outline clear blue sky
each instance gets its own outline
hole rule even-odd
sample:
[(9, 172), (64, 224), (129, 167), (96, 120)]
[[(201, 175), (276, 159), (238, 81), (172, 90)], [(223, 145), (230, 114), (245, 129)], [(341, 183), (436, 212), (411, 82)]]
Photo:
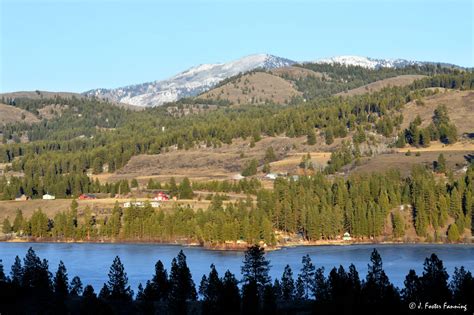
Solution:
[(302, 61), (337, 55), (357, 55), (385, 58), (402, 58), (426, 61), (442, 61), (470, 67), (474, 66), (473, 47), (473, 0), (340, 1), (292, 1), (288, 0), (238, 1), (183, 0), (173, 1), (108, 1), (0, 0), (0, 73), (0, 92), (21, 90), (82, 91), (100, 87), (109, 88), (166, 78), (197, 64), (223, 62), (256, 53), (267, 53)]

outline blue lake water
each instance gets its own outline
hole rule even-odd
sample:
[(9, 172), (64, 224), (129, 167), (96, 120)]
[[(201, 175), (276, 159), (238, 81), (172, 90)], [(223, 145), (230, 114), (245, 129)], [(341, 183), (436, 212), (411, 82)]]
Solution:
[[(39, 257), (49, 260), (50, 271), (54, 274), (61, 259), (67, 267), (70, 281), (76, 275), (80, 277), (84, 285), (91, 284), (98, 292), (107, 278), (109, 268), (116, 254), (120, 257), (127, 273), (132, 289), (136, 292), (139, 282), (144, 284), (153, 276), (155, 263), (160, 259), (169, 272), (172, 259), (183, 249), (195, 283), (198, 287), (202, 274), (209, 274), (209, 266), (214, 263), (221, 277), (228, 268), (240, 280), (240, 269), (244, 254), (240, 252), (207, 250), (199, 247), (187, 247), (168, 245), (146, 244), (89, 244), (51, 243), (0, 243), (0, 257), (3, 261), (5, 273), (9, 274), (11, 266), (16, 255), (23, 259), (29, 247), (33, 247)], [(424, 259), (435, 252), (443, 262), (450, 276), (456, 266), (465, 266), (469, 271), (474, 271), (474, 245), (427, 245), (423, 244), (411, 245), (402, 245), (361, 245), (339, 246), (307, 246), (288, 248), (266, 253), (267, 258), (271, 261), (271, 278), (280, 277), (287, 263), (292, 267), (295, 278), (301, 267), (301, 259), (303, 255), (309, 254), (316, 267), (325, 266), (326, 276), (332, 267), (342, 265), (347, 269), (350, 263), (354, 264), (359, 272), (361, 280), (365, 278), (371, 252), (375, 247), (382, 256), (384, 269), (392, 282), (399, 287), (403, 287), (403, 282), (409, 269), (415, 269), (418, 274), (422, 273)]]

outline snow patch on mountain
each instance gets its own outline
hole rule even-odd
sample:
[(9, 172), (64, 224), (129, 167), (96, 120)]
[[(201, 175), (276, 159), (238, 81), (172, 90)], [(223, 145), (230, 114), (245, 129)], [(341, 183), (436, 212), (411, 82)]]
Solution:
[(232, 76), (259, 68), (262, 68), (267, 70), (282, 67), (289, 66), (296, 63), (295, 61), (267, 54), (257, 54), (244, 57), (227, 63), (205, 64), (193, 67), (166, 80), (157, 81), (123, 87), (115, 89), (97, 89), (88, 91), (84, 93), (88, 96), (95, 96), (101, 98), (107, 98), (113, 101), (140, 106), (156, 106), (175, 101), (181, 98), (195, 96), (210, 89), (223, 80)]
[(413, 65), (421, 65), (421, 62), (402, 59), (378, 59), (366, 57), (358, 56), (336, 56), (328, 58), (320, 59), (313, 62), (317, 63), (340, 64), (350, 66), (358, 66), (370, 69), (389, 68), (400, 68)]

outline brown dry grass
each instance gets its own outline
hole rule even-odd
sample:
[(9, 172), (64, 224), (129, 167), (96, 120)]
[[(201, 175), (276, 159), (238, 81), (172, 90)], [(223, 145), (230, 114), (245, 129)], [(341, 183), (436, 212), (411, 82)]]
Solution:
[(422, 151), (420, 156), (416, 156), (414, 151), (411, 156), (407, 156), (402, 152), (398, 152), (378, 155), (374, 157), (362, 159), (361, 165), (355, 167), (349, 172), (354, 173), (361, 173), (382, 172), (391, 169), (398, 169), (403, 176), (407, 176), (415, 165), (425, 165), (432, 167), (434, 161), (436, 161), (440, 153), (443, 153), (447, 161), (447, 168), (449, 169), (456, 170), (467, 164), (465, 156), (474, 152), (467, 150), (441, 150), (437, 151), (433, 150), (434, 151)]
[(404, 106), (402, 113), (404, 118), (401, 127), (403, 129), (408, 128), (410, 122), (412, 122), (418, 114), (422, 120), (422, 127), (426, 127), (432, 120), (433, 113), (437, 106), (442, 104), (446, 105), (450, 119), (456, 126), (460, 135), (464, 133), (474, 133), (474, 91), (443, 90), (444, 92), (423, 98), (424, 105), (417, 105), (415, 101), (410, 102)]
[(278, 162), (273, 162), (271, 166), (273, 171), (294, 173), (296, 166), (301, 160), (301, 156), (310, 151), (315, 163), (325, 164), (330, 154), (329, 151), (338, 145), (342, 140), (338, 139), (330, 146), (325, 145), (322, 139), (318, 137), (317, 145), (311, 146), (305, 145), (306, 137), (292, 138), (279, 136), (277, 137), (266, 137), (256, 143), (255, 148), (250, 148), (250, 139), (245, 140), (239, 139), (235, 140), (229, 145), (224, 144), (221, 148), (207, 148), (203, 147), (187, 150), (175, 150), (157, 155), (141, 155), (133, 157), (125, 167), (113, 174), (104, 174), (96, 176), (101, 180), (112, 182), (122, 179), (129, 179), (136, 178), (139, 182), (145, 184), (151, 178), (167, 182), (172, 176), (179, 180), (184, 177), (188, 177), (194, 181), (221, 180), (232, 179), (234, 175), (239, 174), (244, 164), (252, 159), (256, 159), (262, 164), (266, 149), (271, 146), (276, 153)]
[(335, 95), (342, 96), (349, 96), (360, 95), (374, 92), (379, 91), (386, 87), (391, 86), (405, 86), (413, 83), (415, 80), (427, 77), (423, 75), (401, 75), (398, 76), (381, 80), (365, 85), (361, 87), (350, 90), (346, 92), (340, 92)]
[(266, 101), (270, 101), (281, 104), (285, 103), (291, 100), (292, 97), (301, 95), (301, 93), (296, 90), (290, 82), (285, 80), (278, 76), (262, 72), (257, 72), (244, 75), (240, 78), (234, 81), (217, 88), (211, 90), (200, 95), (199, 98), (220, 99), (228, 100), (234, 104), (265, 103)]
[[(44, 200), (38, 199), (23, 201), (0, 201), (0, 225), (7, 216), (12, 223), (17, 209), (21, 209), (24, 217), (30, 218), (34, 211), (40, 208), (48, 217), (52, 218), (58, 212), (69, 210), (72, 200), (68, 199)], [(77, 200), (78, 204), (78, 215), (82, 216), (86, 207), (89, 207), (96, 216), (102, 217), (110, 213), (117, 201), (122, 208), (125, 202), (132, 201), (144, 201), (151, 200), (152, 194), (149, 198), (107, 198), (91, 200)], [(210, 193), (204, 192), (195, 192), (196, 198), (192, 200), (165, 201), (161, 203), (160, 209), (167, 211), (172, 210), (174, 206), (179, 205), (184, 206), (188, 206), (195, 210), (200, 209), (207, 209), (212, 201), (204, 199)], [(228, 193), (229, 200), (224, 201), (224, 205), (239, 199), (245, 199), (246, 195)]]
[[(0, 102), (0, 125), (11, 123), (16, 123), (23, 122), (31, 124), (32, 123), (36, 123), (40, 120), (33, 114), (29, 112), (19, 108), (13, 106), (2, 104)], [(22, 119), (22, 115), (24, 115), (25, 119)]]
[(410, 150), (412, 152), (427, 152), (438, 151), (442, 152), (453, 151), (474, 151), (474, 142), (470, 141), (462, 141), (449, 145), (447, 145), (437, 141), (431, 142), (429, 147), (423, 147), (417, 148), (412, 147), (398, 148), (397, 151), (400, 152), (406, 152)]

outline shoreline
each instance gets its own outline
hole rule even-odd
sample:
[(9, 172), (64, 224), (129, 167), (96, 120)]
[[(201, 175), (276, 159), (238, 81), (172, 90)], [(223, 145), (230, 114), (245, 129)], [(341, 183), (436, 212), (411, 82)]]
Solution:
[[(65, 244), (119, 244), (142, 245), (140, 244), (157, 245), (177, 246), (186, 247), (193, 247), (215, 251), (245, 251), (250, 244), (221, 244), (209, 245), (192, 242), (166, 242), (135, 240), (121, 240), (117, 241), (105, 240), (65, 240), (43, 239), (35, 239), (13, 238), (12, 239), (0, 240), (0, 243), (37, 243), (52, 244), (56, 243)], [(272, 245), (263, 246), (266, 251), (276, 251), (286, 248), (290, 248), (310, 246), (340, 246), (363, 245), (470, 245), (474, 246), (474, 242), (458, 242), (454, 243), (440, 242), (432, 242), (412, 241), (408, 242), (400, 241), (353, 241), (331, 240), (320, 240), (318, 241), (308, 241), (283, 243), (271, 246)]]

